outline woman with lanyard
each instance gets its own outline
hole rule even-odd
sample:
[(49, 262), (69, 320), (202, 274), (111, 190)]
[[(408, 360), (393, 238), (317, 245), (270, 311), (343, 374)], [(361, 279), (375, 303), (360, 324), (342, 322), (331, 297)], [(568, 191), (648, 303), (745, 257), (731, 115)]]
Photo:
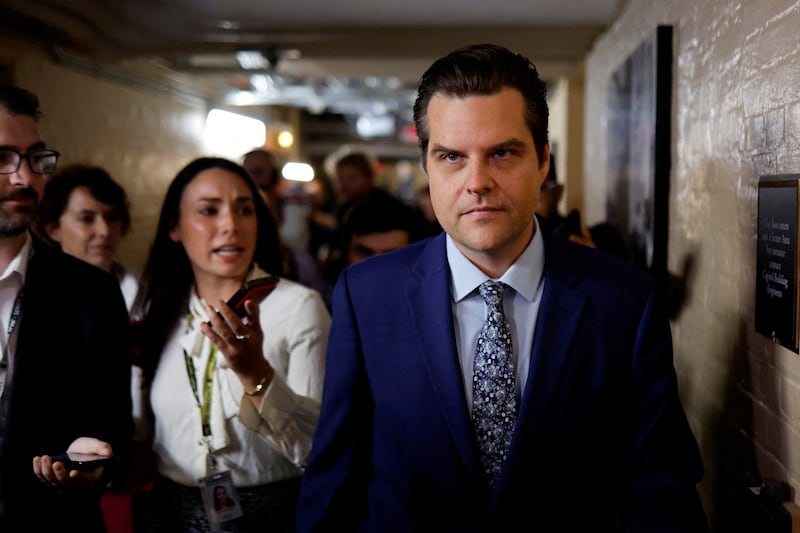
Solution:
[[(283, 277), (263, 301), (246, 300), (242, 319), (225, 303), (246, 282), (282, 273), (277, 228), (255, 186), (242, 166), (221, 158), (199, 158), (179, 171), (166, 192), (154, 241), (142, 275), (141, 288), (134, 308), (143, 318), (138, 335), (154, 424), (152, 438), (158, 473), (146, 517), (151, 531), (294, 531), (294, 517), (301, 472), (309, 452), (319, 412), (330, 316), (318, 292)], [(214, 511), (213, 491), (220, 483), (234, 488), (237, 508), (220, 515)]]

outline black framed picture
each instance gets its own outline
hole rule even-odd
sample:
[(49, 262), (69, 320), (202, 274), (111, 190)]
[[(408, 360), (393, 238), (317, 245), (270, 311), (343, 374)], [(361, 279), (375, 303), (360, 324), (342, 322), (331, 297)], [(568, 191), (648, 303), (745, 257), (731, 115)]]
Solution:
[(608, 89), (607, 166), (608, 184), (606, 198), (606, 218), (626, 237), (634, 262), (665, 281), (667, 270), (669, 187), (671, 162), (672, 26), (659, 26), (636, 49), (612, 75)]

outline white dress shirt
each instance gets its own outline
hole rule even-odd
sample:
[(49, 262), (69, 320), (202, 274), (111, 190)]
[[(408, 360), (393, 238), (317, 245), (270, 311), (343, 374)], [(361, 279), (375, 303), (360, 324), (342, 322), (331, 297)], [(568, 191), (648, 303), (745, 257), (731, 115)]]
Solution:
[[(20, 250), (0, 276), (0, 338), (1, 342), (0, 363), (0, 398), (4, 397), (5, 384), (10, 382), (13, 366), (13, 360), (15, 348), (15, 333), (19, 322), (15, 326), (10, 339), (8, 331), (12, 313), (18, 297), (23, 287), (28, 264), (32, 251), (32, 237), (27, 233), (25, 242)], [(18, 320), (22, 318), (20, 314)]]
[[(213, 373), (210, 422), (211, 430), (210, 444), (221, 470), (230, 470), (236, 486), (255, 486), (298, 476), (307, 459), (318, 418), (323, 382), (325, 355), (330, 325), (330, 315), (319, 293), (298, 283), (282, 278), (275, 289), (259, 306), (261, 327), (264, 334), (263, 353), (276, 372), (257, 410), (245, 396), (242, 384), (218, 351)], [(187, 312), (165, 344), (150, 392), (151, 403), (155, 416), (154, 447), (160, 474), (180, 484), (191, 486), (207, 474), (207, 444), (202, 435), (201, 415), (188, 378), (184, 350), (192, 357), (199, 396), (203, 398), (204, 375), (213, 344), (200, 331), (199, 324), (207, 319), (203, 305), (193, 287), (190, 299), (191, 319)], [(257, 267), (247, 279), (262, 277), (267, 274)]]
[[(544, 247), (541, 231), (537, 229), (530, 243), (521, 255), (499, 279), (514, 289), (504, 292), (504, 311), (510, 327), (516, 372), (517, 397), (521, 399), (527, 380), (536, 323), (543, 289)], [(468, 407), (472, 409), (472, 388), (473, 366), (477, 340), (485, 320), (485, 304), (477, 288), (490, 278), (478, 268), (458, 250), (451, 237), (446, 235), (447, 256), (451, 275), (451, 291), (456, 341)]]

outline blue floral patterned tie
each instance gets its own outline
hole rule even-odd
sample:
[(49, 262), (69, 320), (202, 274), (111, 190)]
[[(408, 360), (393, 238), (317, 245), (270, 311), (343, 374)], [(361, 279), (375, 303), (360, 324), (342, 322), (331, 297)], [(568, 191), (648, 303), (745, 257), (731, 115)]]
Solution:
[(505, 460), (510, 443), (516, 418), (517, 409), (515, 375), (510, 329), (503, 310), (503, 295), (507, 285), (501, 282), (489, 280), (480, 285), (479, 292), (486, 303), (486, 320), (480, 333), (477, 344), (473, 370), (473, 401), (472, 418), (481, 455), (481, 461), (491, 489), (494, 490)]

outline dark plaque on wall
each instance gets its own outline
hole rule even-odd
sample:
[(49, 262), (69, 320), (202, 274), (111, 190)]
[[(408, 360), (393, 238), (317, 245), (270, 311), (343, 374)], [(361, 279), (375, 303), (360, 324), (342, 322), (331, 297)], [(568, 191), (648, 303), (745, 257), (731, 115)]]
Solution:
[(756, 331), (789, 349), (798, 352), (798, 298), (796, 274), (797, 269), (798, 187), (800, 174), (763, 176), (759, 179), (758, 192), (758, 221), (756, 279), (755, 320)]

